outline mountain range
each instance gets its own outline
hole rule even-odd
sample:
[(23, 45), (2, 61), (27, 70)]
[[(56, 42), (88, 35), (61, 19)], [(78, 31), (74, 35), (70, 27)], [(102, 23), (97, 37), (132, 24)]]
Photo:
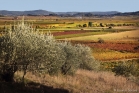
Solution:
[(5, 16), (14, 16), (27, 15), (31, 15), (29, 16), (33, 15), (38, 16), (39, 15), (43, 15), (58, 16), (89, 16), (87, 17), (92, 16), (110, 16), (117, 15), (121, 16), (130, 15), (139, 15), (139, 11), (135, 12), (130, 12), (122, 13), (117, 11), (113, 11), (101, 12), (97, 11), (99, 12), (54, 12), (43, 10), (37, 10), (23, 11), (12, 11), (4, 10), (0, 10), (0, 15)]

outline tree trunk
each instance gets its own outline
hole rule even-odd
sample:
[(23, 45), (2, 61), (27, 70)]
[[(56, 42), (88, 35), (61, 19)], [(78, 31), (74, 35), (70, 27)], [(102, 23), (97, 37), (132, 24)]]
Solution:
[(17, 65), (15, 64), (11, 65), (4, 65), (2, 68), (2, 72), (0, 76), (3, 81), (10, 82), (14, 82), (14, 74), (17, 70)]

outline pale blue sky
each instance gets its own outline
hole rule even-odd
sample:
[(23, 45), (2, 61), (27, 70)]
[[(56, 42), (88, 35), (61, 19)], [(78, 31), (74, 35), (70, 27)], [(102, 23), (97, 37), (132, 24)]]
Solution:
[(6, 10), (19, 11), (32, 10), (36, 10), (40, 9), (55, 12), (69, 12), (76, 11), (83, 12), (100, 11), (113, 11), (126, 12), (130, 12), (139, 11), (139, 0), (0, 0), (0, 10)]

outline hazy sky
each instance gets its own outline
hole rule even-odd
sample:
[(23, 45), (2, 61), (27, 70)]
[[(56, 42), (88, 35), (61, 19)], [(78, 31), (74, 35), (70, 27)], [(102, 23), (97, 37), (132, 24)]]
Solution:
[(40, 9), (55, 12), (65, 12), (76, 11), (83, 12), (100, 11), (111, 11), (128, 12), (139, 11), (139, 0), (0, 0), (0, 10), (6, 10), (19, 11), (32, 10), (36, 10)]

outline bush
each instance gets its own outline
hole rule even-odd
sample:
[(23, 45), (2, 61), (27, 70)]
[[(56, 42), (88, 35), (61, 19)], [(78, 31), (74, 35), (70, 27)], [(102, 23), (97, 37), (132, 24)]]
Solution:
[(26, 24), (25, 25), (23, 20), (22, 23), (18, 24), (14, 31), (8, 30), (8, 32), (0, 38), (0, 70), (0, 77), (1, 79), (9, 82), (9, 81), (13, 81), (13, 77), (15, 72), (19, 70), (23, 71), (24, 72), (23, 79), (24, 81), (24, 76), (28, 70), (29, 71), (40, 73), (43, 73), (56, 74), (60, 73), (65, 74), (73, 74), (75, 73), (77, 69), (81, 68), (86, 69), (93, 70), (97, 69), (98, 64), (97, 63), (92, 56), (90, 48), (79, 44), (73, 45), (70, 43), (66, 41), (64, 42), (60, 42), (56, 41), (50, 33), (47, 33), (47, 35), (42, 34), (37, 31), (34, 31), (32, 27), (31, 29), (30, 26)]
[(87, 24), (83, 24), (83, 27), (87, 27)]
[(98, 38), (98, 43), (104, 43), (104, 40), (102, 38)]
[(92, 27), (93, 26), (92, 22), (88, 22), (88, 27)]
[(139, 76), (139, 69), (138, 71), (139, 64), (137, 62), (131, 63), (130, 64), (127, 62), (122, 62), (122, 63), (116, 66), (112, 69), (113, 73), (114, 71), (116, 75), (121, 75), (126, 77), (135, 76)]
[(112, 29), (111, 25), (109, 28), (108, 26), (108, 29)]
[(79, 27), (82, 27), (81, 23), (80, 25), (79, 23)]
[(75, 71), (80, 68), (82, 69), (93, 70), (97, 70), (99, 66), (99, 62), (95, 61), (93, 57), (92, 56), (91, 49), (89, 47), (78, 44), (77, 44), (73, 46), (72, 47), (71, 43), (67, 42), (65, 42), (63, 49), (66, 53), (66, 60), (63, 66), (62, 67), (62, 73), (65, 74), (74, 74)]
[(100, 27), (105, 27), (103, 23), (100, 23)]
[(112, 71), (116, 73), (116, 75), (121, 75), (126, 76), (126, 77), (130, 75), (130, 70), (132, 69), (129, 69), (129, 67), (125, 65), (125, 62), (124, 64), (120, 64), (120, 65), (114, 67)]

